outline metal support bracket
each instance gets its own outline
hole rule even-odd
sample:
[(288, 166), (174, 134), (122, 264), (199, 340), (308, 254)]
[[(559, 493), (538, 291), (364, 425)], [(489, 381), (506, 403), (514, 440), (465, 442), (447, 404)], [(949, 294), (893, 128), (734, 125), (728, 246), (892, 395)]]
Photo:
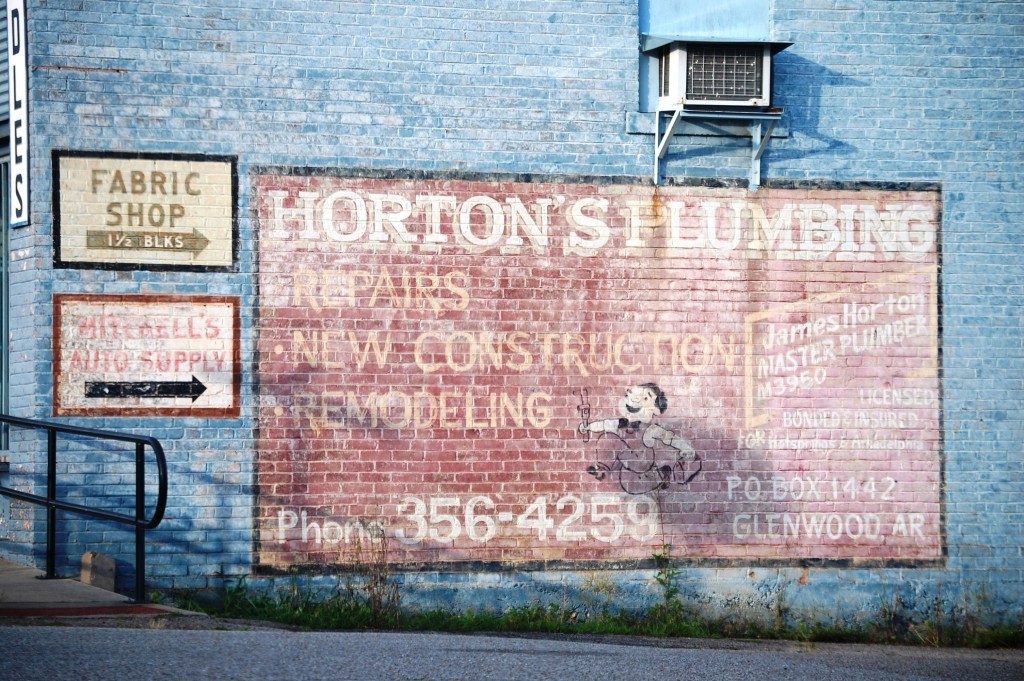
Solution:
[[(751, 141), (751, 148), (749, 180), (749, 188), (752, 192), (760, 187), (760, 161), (775, 128), (784, 113), (780, 108), (754, 112), (734, 111), (692, 111), (681, 108), (670, 111), (660, 111), (655, 114), (654, 139), (654, 157), (653, 180), (655, 185), (660, 185), (662, 180), (663, 160), (673, 137), (680, 125), (688, 121), (704, 121), (725, 120), (746, 122)], [(663, 117), (671, 112), (667, 128), (662, 132)]]

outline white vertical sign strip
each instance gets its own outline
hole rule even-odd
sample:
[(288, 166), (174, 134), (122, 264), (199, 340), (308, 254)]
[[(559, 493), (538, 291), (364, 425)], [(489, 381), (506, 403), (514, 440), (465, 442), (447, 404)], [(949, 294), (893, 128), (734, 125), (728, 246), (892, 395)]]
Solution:
[(10, 175), (10, 225), (14, 227), (25, 226), (29, 221), (29, 151), (28, 90), (27, 27), (24, 0), (7, 0), (8, 38), (8, 56), (11, 170)]

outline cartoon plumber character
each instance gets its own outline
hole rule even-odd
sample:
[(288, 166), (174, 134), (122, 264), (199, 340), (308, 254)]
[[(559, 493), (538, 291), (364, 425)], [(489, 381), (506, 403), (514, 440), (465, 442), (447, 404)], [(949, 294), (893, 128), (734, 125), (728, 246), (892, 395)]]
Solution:
[(606, 444), (609, 439), (613, 446), (609, 455), (615, 457), (610, 463), (602, 461), (588, 468), (588, 473), (600, 480), (613, 475), (628, 494), (640, 494), (666, 489), (674, 482), (686, 485), (700, 472), (702, 466), (700, 458), (686, 439), (654, 422), (655, 418), (666, 411), (668, 404), (665, 394), (656, 383), (645, 383), (628, 388), (620, 403), (620, 417), (589, 421), (589, 405), (579, 411), (583, 419), (579, 429), (587, 442), (593, 433)]

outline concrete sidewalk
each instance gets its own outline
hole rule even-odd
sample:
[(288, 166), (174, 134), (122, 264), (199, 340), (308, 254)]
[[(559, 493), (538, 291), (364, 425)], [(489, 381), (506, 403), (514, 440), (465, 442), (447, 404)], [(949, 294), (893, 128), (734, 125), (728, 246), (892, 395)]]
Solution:
[(147, 604), (136, 604), (126, 596), (85, 584), (73, 579), (41, 579), (45, 572), (0, 558), (0, 617), (49, 616), (55, 615), (70, 616), (94, 616), (108, 614), (143, 614), (148, 611), (165, 612), (158, 606)]

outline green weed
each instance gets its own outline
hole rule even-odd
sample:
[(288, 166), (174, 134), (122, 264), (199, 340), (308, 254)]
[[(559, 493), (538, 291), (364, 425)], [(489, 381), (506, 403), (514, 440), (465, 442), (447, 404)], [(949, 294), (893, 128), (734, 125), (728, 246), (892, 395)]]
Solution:
[(661, 637), (782, 639), (803, 642), (884, 643), (985, 648), (1024, 648), (1024, 616), (1017, 626), (983, 627), (977, 609), (991, 606), (983, 592), (947, 611), (938, 597), (928, 621), (913, 623), (898, 588), (880, 598), (876, 616), (869, 625), (856, 627), (806, 622), (789, 623), (792, 617), (783, 588), (778, 591), (772, 624), (731, 619), (711, 620), (700, 616), (680, 599), (679, 572), (672, 559), (670, 545), (665, 545), (662, 553), (653, 555), (656, 569), (651, 581), (661, 589), (661, 599), (643, 612), (612, 612), (606, 604), (598, 609), (596, 597), (618, 593), (609, 579), (584, 581), (602, 593), (583, 594), (580, 605), (536, 602), (498, 612), (402, 611), (399, 587), (389, 571), (387, 539), (382, 532), (367, 531), (355, 545), (342, 574), (328, 594), (293, 582), (284, 588), (269, 592), (252, 589), (243, 578), (228, 585), (217, 603), (188, 598), (181, 605), (220, 617), (266, 620), (311, 630), (348, 630), (387, 629), (409, 631), (542, 633), (555, 634), (630, 635)]

